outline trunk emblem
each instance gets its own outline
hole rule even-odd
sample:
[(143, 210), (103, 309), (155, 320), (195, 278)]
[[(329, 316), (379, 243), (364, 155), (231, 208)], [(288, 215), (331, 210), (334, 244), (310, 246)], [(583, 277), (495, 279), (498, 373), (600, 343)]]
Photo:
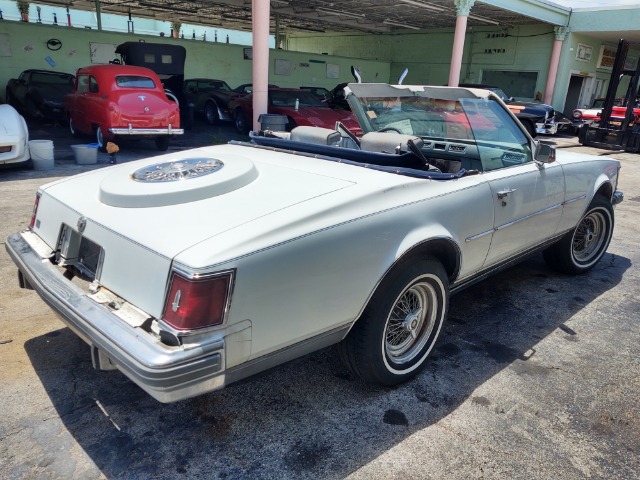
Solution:
[(86, 217), (83, 216), (79, 218), (77, 222), (77, 228), (79, 233), (83, 233), (86, 227), (86, 223), (87, 221)]
[(147, 96), (141, 95), (139, 95), (138, 98), (142, 101), (144, 102), (146, 97)]
[(170, 182), (192, 179), (213, 173), (221, 169), (225, 165), (222, 161), (211, 158), (187, 158), (148, 166), (138, 169), (132, 175), (133, 180), (147, 183)]

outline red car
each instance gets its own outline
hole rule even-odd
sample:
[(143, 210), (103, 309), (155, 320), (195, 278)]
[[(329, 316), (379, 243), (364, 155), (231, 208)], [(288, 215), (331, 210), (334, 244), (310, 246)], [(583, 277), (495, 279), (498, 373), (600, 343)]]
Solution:
[[(605, 100), (604, 98), (594, 99), (593, 106), (589, 109), (575, 109), (572, 115), (574, 119), (573, 125), (578, 128), (585, 124), (590, 124), (599, 122)], [(620, 125), (626, 114), (627, 107), (622, 106), (624, 98), (616, 98), (614, 101), (614, 106), (612, 107), (611, 122), (614, 125)], [(640, 101), (637, 101), (633, 112), (634, 122), (640, 117)]]
[[(355, 118), (351, 112), (342, 110), (333, 110), (307, 90), (280, 88), (270, 88), (268, 92), (268, 114), (287, 115), (288, 121), (285, 130), (289, 131), (297, 126), (314, 126), (334, 129), (337, 120), (341, 122), (356, 135), (361, 134), (361, 130)], [(229, 104), (229, 108), (233, 116), (238, 133), (245, 134), (249, 132), (253, 117), (252, 94), (232, 100)]]
[(73, 92), (65, 97), (65, 109), (71, 133), (75, 136), (79, 133), (95, 135), (97, 142), (103, 150), (107, 141), (120, 137), (135, 136), (154, 139), (157, 149), (163, 151), (167, 150), (171, 136), (181, 134), (179, 105), (168, 98), (156, 73), (148, 68), (122, 65), (96, 65), (78, 69)]

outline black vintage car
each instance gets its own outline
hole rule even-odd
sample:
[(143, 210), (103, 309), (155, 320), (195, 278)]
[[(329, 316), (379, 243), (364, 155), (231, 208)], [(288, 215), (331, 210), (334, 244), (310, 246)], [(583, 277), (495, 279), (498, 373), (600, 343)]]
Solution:
[(74, 75), (55, 71), (30, 69), (22, 72), (17, 79), (10, 79), (7, 84), (5, 101), (28, 118), (53, 121), (64, 121), (64, 96), (72, 92), (75, 79)]
[(231, 121), (233, 118), (228, 108), (229, 101), (233, 98), (242, 94), (234, 91), (226, 82), (222, 80), (203, 78), (185, 79), (183, 92), (184, 96), (189, 103), (193, 105), (195, 114), (203, 115), (207, 122), (212, 125), (218, 124), (221, 121)]
[(114, 62), (129, 65), (145, 67), (154, 71), (160, 79), (168, 97), (178, 103), (183, 126), (190, 129), (193, 119), (193, 106), (189, 104), (183, 93), (184, 77), (184, 69), (186, 58), (186, 49), (179, 45), (142, 42), (125, 42), (117, 46), (115, 53), (120, 55), (121, 60)]
[(570, 130), (572, 121), (562, 113), (556, 112), (553, 106), (546, 104), (534, 102), (526, 102), (516, 101), (513, 97), (509, 96), (499, 87), (483, 84), (462, 83), (458, 86), (468, 88), (477, 88), (490, 90), (500, 97), (510, 108), (530, 134), (534, 136), (539, 133), (552, 135), (562, 130)]

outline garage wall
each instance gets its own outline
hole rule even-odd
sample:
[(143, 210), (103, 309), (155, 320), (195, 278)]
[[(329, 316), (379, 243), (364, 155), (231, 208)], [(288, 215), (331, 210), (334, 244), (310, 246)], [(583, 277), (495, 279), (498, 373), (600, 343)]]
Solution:
[[(433, 31), (385, 35), (347, 34), (343, 35), (315, 34), (297, 34), (288, 37), (288, 45), (291, 50), (321, 51), (333, 54), (340, 51), (344, 55), (389, 61), (391, 65), (389, 81), (395, 82), (405, 68), (409, 68), (409, 73), (404, 83), (445, 85), (448, 81), (454, 29), (438, 29)], [(516, 97), (531, 100), (537, 91), (544, 91), (550, 56), (554, 38), (553, 27), (545, 24), (535, 24), (507, 29), (492, 27), (470, 28), (467, 33), (461, 73), (461, 82), (476, 83), (481, 82), (485, 70), (534, 72), (537, 76), (536, 88), (527, 96)], [(517, 85), (499, 85), (508, 91), (517, 90)], [(364, 81), (374, 81), (364, 76)]]
[[(584, 34), (572, 33), (565, 39), (560, 63), (563, 68), (559, 69), (554, 96), (554, 105), (558, 104), (557, 108), (567, 112), (572, 110), (576, 105), (564, 104), (571, 101), (567, 96), (572, 75), (585, 77), (586, 96), (590, 100), (596, 95), (594, 88), (596, 84), (595, 80), (602, 82), (603, 89), (597, 95), (605, 97), (611, 74), (611, 69), (602, 67), (599, 63), (602, 48), (605, 47), (610, 51), (616, 52), (617, 43), (604, 42)], [(617, 92), (618, 96), (625, 96), (629, 82), (629, 77), (625, 76), (621, 82)], [(628, 57), (640, 58), (640, 50), (636, 48), (630, 48)], [(590, 53), (586, 62), (584, 53), (581, 60), (580, 50), (584, 51), (585, 46)], [(579, 108), (584, 105), (577, 105)]]
[[(109, 49), (123, 42), (139, 40), (156, 43), (168, 43), (182, 45), (187, 49), (185, 72), (186, 77), (203, 77), (223, 79), (233, 87), (243, 83), (251, 82), (252, 63), (250, 59), (250, 47), (222, 43), (204, 42), (200, 40), (174, 39), (114, 32), (100, 32), (93, 29), (82, 29), (17, 22), (1, 21), (0, 26), (0, 97), (4, 100), (6, 84), (10, 78), (15, 78), (25, 69), (36, 68), (74, 73), (78, 68), (92, 64), (92, 57), (96, 63), (106, 63), (109, 59)], [(365, 60), (271, 49), (270, 73), (269, 81), (283, 87), (318, 86), (332, 88), (339, 83), (353, 80), (349, 68), (354, 64), (369, 75), (388, 81), (390, 64), (384, 61)], [(59, 39), (62, 43), (60, 50), (52, 51), (47, 48), (48, 39)], [(90, 48), (93, 43), (93, 54)]]

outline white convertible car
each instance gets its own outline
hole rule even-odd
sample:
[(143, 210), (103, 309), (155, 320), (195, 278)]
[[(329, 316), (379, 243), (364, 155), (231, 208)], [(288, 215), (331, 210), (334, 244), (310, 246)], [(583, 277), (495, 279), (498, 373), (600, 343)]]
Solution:
[(539, 250), (553, 267), (572, 273), (587, 272), (604, 255), (614, 230), (614, 205), (624, 198), (617, 188), (620, 165), (615, 160), (560, 151), (534, 141), (500, 99), (489, 91), (457, 88), (352, 83), (345, 92), (364, 133), (358, 138), (338, 123), (335, 130), (301, 126), (288, 133), (264, 131), (251, 134), (251, 141), (189, 150), (96, 170), (40, 187), (28, 230), (9, 236), (5, 245), (18, 267), (21, 286), (34, 289), (75, 333), (88, 343), (96, 369), (118, 369), (160, 402), (171, 402), (213, 390), (309, 352), (338, 342), (346, 364), (365, 381), (393, 385), (415, 376), (425, 364), (446, 319), (449, 295)]
[(30, 154), (28, 146), (29, 137), (29, 133), (27, 125), (23, 117), (10, 105), (4, 104), (0, 106), (0, 165), (14, 165), (26, 163), (30, 160)]

